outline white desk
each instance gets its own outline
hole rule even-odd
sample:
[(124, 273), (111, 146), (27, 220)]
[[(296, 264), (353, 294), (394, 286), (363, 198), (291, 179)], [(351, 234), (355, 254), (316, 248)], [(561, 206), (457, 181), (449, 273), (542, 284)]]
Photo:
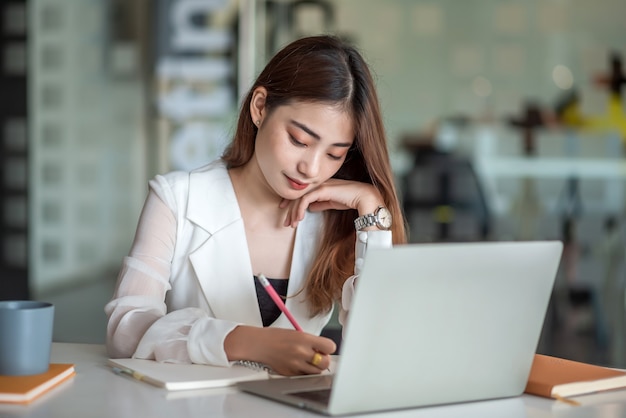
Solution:
[[(105, 366), (106, 354), (103, 345), (53, 343), (52, 362), (75, 363), (77, 374), (74, 378), (49, 392), (29, 405), (16, 405), (0, 404), (0, 418), (14, 417), (57, 418), (90, 417), (132, 418), (155, 417), (201, 417), (205, 418), (264, 417), (280, 418), (285, 417), (322, 417), (320, 415), (270, 401), (229, 388), (182, 392), (170, 392), (113, 373)], [(376, 414), (358, 415), (365, 417), (423, 417), (436, 418), (459, 417), (469, 418), (566, 417), (592, 418), (597, 417), (609, 418), (626, 417), (626, 390), (575, 398), (582, 402), (582, 406), (576, 407), (546, 399), (525, 395), (516, 398), (396, 411)]]

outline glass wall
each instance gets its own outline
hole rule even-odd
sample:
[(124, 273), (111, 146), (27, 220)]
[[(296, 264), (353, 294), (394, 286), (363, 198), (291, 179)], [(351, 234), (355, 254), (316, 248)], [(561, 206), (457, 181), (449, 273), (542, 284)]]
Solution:
[(38, 0), (30, 3), (31, 32), (29, 73), (30, 133), (30, 228), (29, 255), (31, 288), (35, 296), (63, 285), (72, 285), (79, 281), (99, 279), (117, 265), (127, 251), (146, 190), (147, 159), (146, 115), (148, 110), (142, 64), (141, 17), (140, 2), (114, 2), (102, 0)]

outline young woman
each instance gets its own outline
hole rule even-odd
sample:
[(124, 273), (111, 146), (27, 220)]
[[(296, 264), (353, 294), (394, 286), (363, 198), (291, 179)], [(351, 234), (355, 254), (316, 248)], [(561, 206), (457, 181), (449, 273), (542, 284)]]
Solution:
[[(298, 39), (276, 54), (261, 73), (242, 104), (234, 139), (221, 159), (190, 173), (176, 172), (153, 178), (129, 256), (125, 257), (113, 299), (104, 307), (108, 316), (107, 345), (110, 356), (145, 358), (168, 362), (189, 362), (227, 366), (236, 359), (262, 362), (284, 375), (319, 373), (328, 367), (335, 345), (332, 340), (318, 336), (330, 318), (335, 301), (340, 301), (340, 321), (344, 322), (367, 246), (389, 246), (406, 241), (404, 221), (395, 191), (377, 94), (369, 69), (356, 49), (329, 35)], [(304, 332), (297, 332), (254, 278), (261, 273), (270, 279)]]

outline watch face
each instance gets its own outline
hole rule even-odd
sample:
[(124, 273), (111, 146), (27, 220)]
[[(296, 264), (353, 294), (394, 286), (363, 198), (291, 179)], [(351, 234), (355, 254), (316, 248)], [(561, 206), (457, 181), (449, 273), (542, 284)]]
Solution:
[(377, 219), (379, 224), (383, 229), (387, 229), (391, 228), (392, 224), (392, 218), (391, 214), (388, 209), (382, 207), (378, 210), (377, 215)]

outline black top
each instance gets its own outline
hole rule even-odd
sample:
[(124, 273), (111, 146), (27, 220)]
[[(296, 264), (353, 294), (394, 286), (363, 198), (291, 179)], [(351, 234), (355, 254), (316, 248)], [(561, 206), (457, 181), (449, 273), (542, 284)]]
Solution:
[[(271, 325), (281, 314), (282, 312), (272, 299), (256, 277), (254, 276), (255, 287), (263, 324), (264, 327)], [(284, 301), (286, 298), (289, 279), (271, 279), (267, 279), (278, 294)]]

